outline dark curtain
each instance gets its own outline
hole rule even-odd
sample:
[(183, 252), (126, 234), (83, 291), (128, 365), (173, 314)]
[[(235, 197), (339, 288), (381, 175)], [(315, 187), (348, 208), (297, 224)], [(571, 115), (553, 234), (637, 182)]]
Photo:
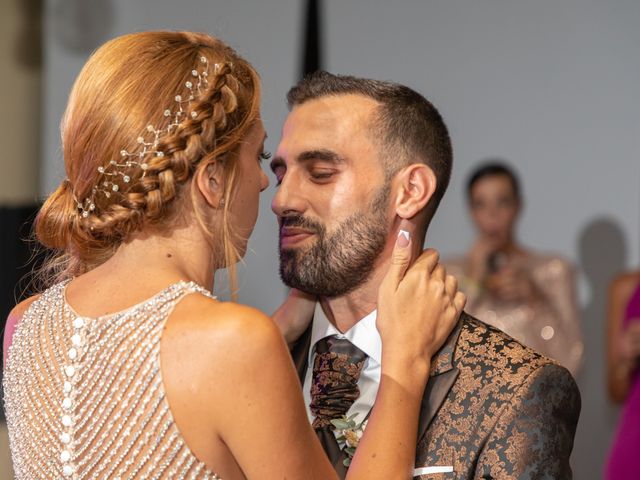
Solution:
[(321, 0), (308, 0), (305, 15), (304, 49), (302, 53), (302, 76), (312, 73), (323, 68), (322, 33), (322, 15)]
[[(4, 327), (7, 316), (16, 303), (35, 293), (31, 287), (32, 271), (40, 266), (42, 261), (42, 254), (35, 254), (35, 245), (31, 240), (32, 223), (38, 210), (38, 205), (15, 207), (0, 207), (0, 266), (0, 324), (4, 335)], [(4, 409), (0, 409), (0, 418), (4, 418)], [(0, 353), (3, 349), (0, 345)]]

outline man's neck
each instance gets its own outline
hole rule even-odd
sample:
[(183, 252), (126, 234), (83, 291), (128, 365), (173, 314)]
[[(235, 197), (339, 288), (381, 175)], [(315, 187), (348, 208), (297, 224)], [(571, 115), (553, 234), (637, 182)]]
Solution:
[(384, 273), (379, 270), (374, 271), (370, 278), (365, 282), (352, 291), (344, 295), (336, 297), (321, 297), (320, 302), (323, 310), (327, 318), (340, 332), (344, 333), (350, 329), (363, 318), (376, 309), (378, 293), (378, 289)]
[[(377, 260), (372, 273), (368, 279), (349, 293), (335, 297), (321, 297), (320, 302), (327, 319), (341, 332), (346, 332), (367, 315), (377, 308), (378, 294), (380, 285), (389, 268), (395, 237), (387, 243), (384, 251)], [(411, 264), (422, 252), (422, 240), (413, 244)], [(418, 239), (423, 238), (419, 235)]]
[(324, 297), (320, 298), (320, 304), (327, 318), (340, 332), (344, 333), (369, 314), (376, 308), (377, 292), (374, 294), (372, 290), (359, 287), (355, 290), (345, 295), (329, 298)]

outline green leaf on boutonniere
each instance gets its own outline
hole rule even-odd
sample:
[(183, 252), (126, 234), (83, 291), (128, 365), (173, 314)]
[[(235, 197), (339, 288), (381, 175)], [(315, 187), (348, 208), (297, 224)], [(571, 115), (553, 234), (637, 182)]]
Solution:
[(348, 468), (355, 453), (360, 439), (362, 435), (367, 422), (367, 419), (361, 422), (356, 421), (357, 413), (348, 416), (343, 416), (339, 418), (330, 420), (330, 422), (335, 429), (336, 439), (348, 458), (344, 459), (343, 464)]
[(347, 422), (343, 419), (333, 419), (332, 421), (331, 419), (331, 424), (338, 429), (343, 430), (349, 429), (350, 427), (349, 423)]

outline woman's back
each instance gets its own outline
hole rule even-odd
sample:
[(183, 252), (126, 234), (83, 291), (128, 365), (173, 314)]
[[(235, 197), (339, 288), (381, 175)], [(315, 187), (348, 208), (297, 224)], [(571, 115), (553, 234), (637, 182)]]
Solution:
[(194, 283), (177, 282), (150, 298), (126, 310), (98, 318), (89, 318), (77, 315), (65, 300), (65, 283), (50, 288), (30, 306), (17, 326), (7, 360), (4, 380), (7, 419), (16, 478), (186, 478), (217, 478), (188, 448), (173, 419), (165, 393), (160, 366), (160, 340), (167, 319), (180, 299), (192, 292), (208, 293)]

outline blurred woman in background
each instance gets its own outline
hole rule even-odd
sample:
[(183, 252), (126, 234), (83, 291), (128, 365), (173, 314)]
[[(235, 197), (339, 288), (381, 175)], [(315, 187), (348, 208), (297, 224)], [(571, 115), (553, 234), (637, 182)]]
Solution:
[(639, 477), (640, 473), (640, 321), (640, 271), (621, 275), (612, 282), (609, 293), (607, 324), (607, 378), (610, 398), (615, 402), (624, 404), (620, 418), (618, 429), (607, 463), (606, 476), (607, 480), (625, 480)]
[(469, 209), (477, 234), (475, 242), (467, 254), (447, 262), (447, 271), (457, 277), (468, 299), (466, 309), (470, 314), (500, 329), (530, 347), (556, 360), (576, 375), (583, 355), (582, 333), (576, 305), (574, 272), (569, 263), (557, 256), (538, 253), (522, 246), (516, 237), (516, 226), (522, 207), (521, 189), (517, 176), (510, 167), (500, 161), (489, 161), (474, 170), (469, 177), (466, 190)]

